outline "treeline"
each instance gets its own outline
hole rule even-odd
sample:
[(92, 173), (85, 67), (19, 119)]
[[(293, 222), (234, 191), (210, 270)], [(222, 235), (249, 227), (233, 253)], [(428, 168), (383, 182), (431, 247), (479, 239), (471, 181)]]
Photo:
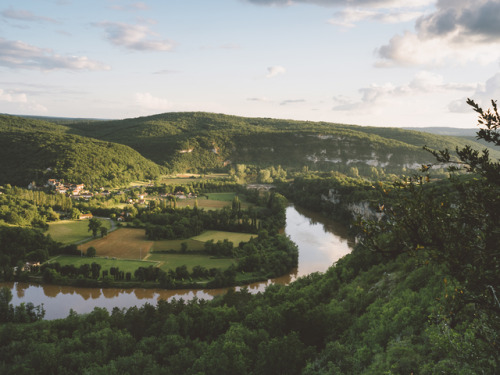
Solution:
[[(360, 176), (367, 177), (374, 174), (406, 173), (404, 169), (432, 161), (432, 157), (420, 148), (425, 144), (435, 149), (463, 147), (467, 141), (462, 139), (393, 128), (377, 128), (328, 123), (241, 117), (198, 112), (194, 113), (168, 113), (145, 117), (115, 121), (67, 124), (73, 131), (85, 136), (128, 145), (158, 164), (167, 166), (171, 172), (191, 171), (200, 173), (210, 170), (224, 169), (228, 161), (234, 164), (248, 164), (263, 168), (279, 165), (288, 170), (299, 170), (306, 167), (312, 170), (336, 170), (348, 174), (351, 167), (357, 169)], [(485, 147), (475, 143), (477, 151)]]
[(277, 193), (270, 193), (260, 200), (264, 205), (263, 207), (251, 207), (245, 210), (241, 209), (241, 205), (237, 197), (233, 200), (231, 208), (225, 207), (219, 210), (206, 211), (195, 206), (191, 208), (184, 208), (158, 207), (154, 211), (148, 210), (138, 211), (136, 218), (146, 226), (146, 234), (149, 240), (170, 239), (181, 239), (195, 236), (206, 230), (216, 230), (251, 233), (256, 233), (260, 229), (264, 229), (273, 235), (279, 232), (286, 224), (285, 209), (288, 203), (285, 197)]
[(5, 189), (1, 189), (0, 200), (0, 225), (5, 224), (9, 224), (19, 226), (31, 226), (46, 229), (48, 222), (59, 220), (60, 216), (59, 212), (63, 211), (70, 214), (73, 206), (72, 199), (62, 194), (51, 194), (41, 191), (34, 191), (6, 185)]

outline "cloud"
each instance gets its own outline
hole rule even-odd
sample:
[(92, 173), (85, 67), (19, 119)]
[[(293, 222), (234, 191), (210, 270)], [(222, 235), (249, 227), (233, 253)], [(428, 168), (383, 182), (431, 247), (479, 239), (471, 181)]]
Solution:
[(286, 73), (286, 69), (284, 67), (280, 66), (272, 66), (267, 68), (268, 72), (268, 73), (266, 76), (266, 78), (272, 78), (278, 75), (284, 74)]
[(32, 113), (45, 113), (48, 111), (46, 107), (35, 102), (28, 100), (28, 94), (14, 90), (6, 90), (0, 89), (0, 102), (4, 102), (9, 109), (13, 113), (17, 112)]
[(104, 28), (105, 32), (105, 38), (110, 42), (115, 45), (138, 51), (169, 51), (174, 47), (174, 43), (172, 41), (164, 39), (150, 39), (151, 36), (155, 37), (157, 34), (150, 30), (149, 26), (145, 24), (137, 24), (133, 25), (129, 24), (112, 22), (101, 22), (94, 25)]
[(349, 6), (352, 7), (371, 7), (375, 8), (382, 7), (411, 7), (427, 5), (434, 2), (434, 0), (409, 0), (405, 1), (399, 0), (245, 0), (248, 2), (259, 5), (276, 6), (289, 6), (299, 4), (305, 4), (329, 7)]
[(158, 98), (149, 93), (136, 93), (135, 98), (136, 104), (145, 109), (158, 111), (165, 111), (171, 109), (174, 104), (166, 99), (162, 98)]
[(416, 19), (424, 13), (417, 11), (406, 11), (384, 12), (358, 8), (347, 8), (334, 14), (333, 18), (329, 19), (328, 22), (333, 25), (349, 28), (354, 27), (356, 23), (363, 21), (374, 21), (391, 24), (396, 23), (407, 22)]
[(101, 63), (91, 60), (85, 56), (63, 56), (56, 54), (50, 49), (44, 49), (24, 43), (20, 41), (9, 41), (0, 37), (0, 66), (12, 68), (51, 70), (61, 69), (72, 70), (109, 70), (110, 67)]
[(12, 103), (26, 103), (27, 101), (27, 95), (24, 93), (18, 93), (11, 91), (7, 92), (2, 89), (0, 89), (0, 101), (2, 101)]
[[(491, 107), (491, 100), (497, 100), (500, 96), (500, 72), (488, 79), (484, 84), (478, 85), (475, 91), (472, 95), (468, 96), (477, 102), (481, 106), (486, 109)], [(450, 112), (460, 113), (469, 112), (471, 111), (471, 107), (466, 104), (466, 97), (462, 97), (449, 103), (448, 108)]]
[(443, 77), (437, 74), (425, 71), (416, 74), (414, 78), (407, 84), (396, 86), (391, 83), (379, 84), (373, 84), (368, 87), (359, 89), (361, 96), (361, 101), (356, 101), (344, 96), (338, 97), (334, 97), (334, 110), (342, 111), (363, 108), (367, 105), (376, 105), (382, 103), (389, 103), (394, 99), (405, 97), (412, 97), (421, 96), (429, 94), (458, 92), (463, 91), (469, 92), (477, 89), (478, 84), (446, 83)]
[(47, 17), (38, 16), (29, 11), (23, 10), (16, 10), (12, 8), (5, 10), (0, 13), (4, 18), (12, 19), (21, 21), (34, 22), (46, 22), (58, 24), (59, 22), (51, 18)]
[(113, 5), (109, 8), (116, 10), (121, 11), (130, 11), (143, 10), (147, 10), (150, 8), (149, 7), (146, 3), (142, 2), (138, 2), (124, 6), (120, 5)]
[(425, 64), (430, 65), (460, 64), (471, 62), (482, 64), (487, 64), (500, 59), (500, 3), (496, 0), (477, 0), (473, 2), (465, 0), (439, 0), (436, 4), (436, 11), (416, 19), (415, 32), (406, 32), (402, 35), (396, 35), (385, 45), (377, 49), (376, 53), (380, 59), (376, 66), (411, 65)]
[(270, 100), (266, 97), (254, 97), (252, 98), (247, 98), (247, 101), (264, 102), (269, 102)]
[(307, 102), (303, 99), (287, 99), (289, 100), (284, 100), (279, 104), (282, 106), (290, 104), (304, 103)]
[(160, 75), (175, 74), (180, 72), (176, 70), (172, 70), (165, 69), (158, 71), (157, 71), (152, 74)]

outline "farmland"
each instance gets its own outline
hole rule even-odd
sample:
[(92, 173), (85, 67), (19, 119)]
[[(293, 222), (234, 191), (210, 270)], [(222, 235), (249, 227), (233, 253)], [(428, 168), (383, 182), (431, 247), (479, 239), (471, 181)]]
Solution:
[[(91, 234), (88, 229), (88, 220), (63, 220), (65, 221), (60, 221), (49, 224), (49, 228), (47, 233), (56, 241), (66, 244), (76, 243), (87, 239), (91, 237)], [(100, 219), (101, 223), (109, 230), (111, 228), (111, 224), (109, 220)]]
[(93, 240), (83, 245), (79, 245), (77, 249), (85, 251), (92, 245), (96, 250), (97, 256), (102, 257), (113, 257), (123, 259), (135, 259), (144, 258), (149, 252), (153, 244), (153, 241), (148, 241), (144, 234), (144, 230), (140, 229), (122, 228), (110, 233), (106, 237)]

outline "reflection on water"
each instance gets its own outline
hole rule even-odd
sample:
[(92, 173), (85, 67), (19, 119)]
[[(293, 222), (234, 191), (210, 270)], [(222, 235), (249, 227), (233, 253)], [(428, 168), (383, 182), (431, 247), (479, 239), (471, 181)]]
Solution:
[[(6, 286), (12, 290), (14, 306), (21, 303), (31, 302), (36, 305), (43, 304), (46, 311), (45, 319), (55, 319), (67, 317), (71, 308), (78, 313), (89, 313), (96, 307), (102, 307), (111, 311), (113, 307), (126, 308), (133, 306), (141, 306), (147, 303), (155, 305), (158, 300), (184, 299), (189, 300), (195, 297), (199, 299), (211, 299), (215, 296), (225, 293), (227, 288), (218, 289), (196, 290), (183, 289), (179, 290), (148, 289), (140, 288), (130, 289), (108, 288), (86, 288), (51, 285), (42, 285), (26, 283), (0, 283), (0, 287)], [(251, 293), (263, 292), (267, 286), (273, 283), (287, 285), (298, 277), (315, 272), (323, 272), (340, 258), (350, 252), (354, 240), (348, 237), (346, 228), (342, 225), (326, 219), (311, 211), (290, 206), (286, 210), (287, 224), (284, 232), (297, 244), (299, 251), (299, 262), (298, 269), (293, 270), (290, 274), (264, 282), (254, 283), (246, 286)]]

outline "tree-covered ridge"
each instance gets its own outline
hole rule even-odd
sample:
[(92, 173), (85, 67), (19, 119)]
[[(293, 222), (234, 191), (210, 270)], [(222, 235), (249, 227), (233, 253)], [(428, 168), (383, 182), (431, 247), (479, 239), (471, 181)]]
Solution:
[[(168, 113), (145, 117), (115, 121), (86, 123), (73, 123), (68, 125), (75, 133), (100, 139), (126, 144), (157, 163), (166, 164), (173, 170), (180, 171), (220, 168), (227, 161), (265, 166), (279, 163), (285, 167), (300, 168), (304, 166), (319, 170), (330, 169), (337, 164), (347, 163), (354, 164), (367, 164), (387, 168), (393, 168), (396, 173), (403, 169), (432, 161), (432, 157), (421, 149), (424, 144), (436, 149), (462, 147), (466, 144), (463, 139), (392, 128), (378, 128), (320, 122), (312, 122), (258, 118), (248, 118), (218, 114), (195, 112), (186, 113)], [(485, 147), (473, 142), (477, 150)]]
[(44, 183), (49, 178), (57, 178), (96, 187), (122, 184), (133, 180), (156, 178), (162, 170), (159, 166), (143, 157), (136, 151), (127, 146), (110, 142), (106, 142), (67, 133), (67, 127), (37, 120), (27, 120), (12, 116), (0, 116), (0, 157), (4, 162), (0, 166), (0, 183), (8, 183), (26, 186), (30, 182)]

